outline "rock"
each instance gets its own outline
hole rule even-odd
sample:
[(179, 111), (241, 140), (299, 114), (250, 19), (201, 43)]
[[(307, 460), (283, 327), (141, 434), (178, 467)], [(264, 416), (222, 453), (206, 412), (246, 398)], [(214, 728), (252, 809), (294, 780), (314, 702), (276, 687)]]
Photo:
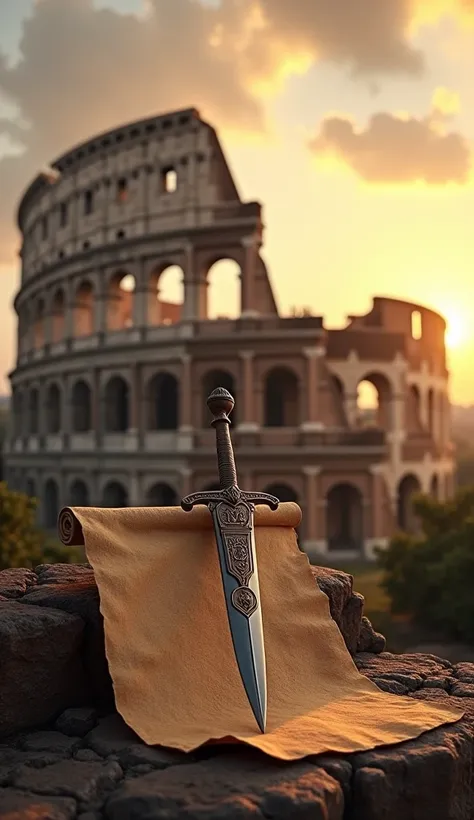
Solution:
[(76, 810), (76, 802), (71, 799), (48, 797), (27, 794), (13, 789), (2, 789), (0, 791), (0, 816), (9, 820), (44, 820), (69, 820), (75, 816)]
[(22, 603), (43, 607), (58, 609), (81, 617), (85, 624), (84, 642), (82, 656), (85, 672), (89, 686), (87, 692), (90, 701), (105, 709), (113, 707), (114, 701), (113, 689), (105, 653), (103, 620), (99, 607), (99, 595), (92, 571), (85, 568), (79, 575), (73, 565), (55, 565), (54, 570), (50, 567), (47, 573), (39, 574), (39, 580), (54, 577), (54, 583), (39, 583), (37, 587), (26, 594), (22, 599)]
[(77, 760), (89, 762), (92, 761), (101, 761), (102, 759), (100, 755), (99, 755), (91, 749), (85, 748), (80, 748), (75, 754), (75, 759)]
[(86, 687), (80, 652), (84, 626), (81, 617), (56, 610), (31, 606), (13, 602), (0, 603), (0, 645), (1, 649), (0, 702), (0, 736), (5, 736), (21, 729), (47, 723), (55, 715), (68, 706), (81, 702), (82, 694)]
[(371, 678), (374, 683), (383, 691), (385, 691), (395, 695), (405, 695), (408, 693), (408, 689), (404, 685), (397, 681), (390, 678), (384, 678), (376, 676)]
[(340, 784), (323, 769), (307, 763), (301, 763), (282, 766), (275, 762), (250, 753), (243, 752), (239, 754), (223, 755), (208, 761), (175, 767), (129, 780), (108, 799), (105, 808), (105, 817), (109, 820), (142, 820), (146, 817), (186, 820), (191, 817), (195, 820), (225, 820), (266, 817), (275, 820), (301, 819), (322, 820), (342, 820), (344, 813), (344, 797)]
[(453, 666), (453, 671), (454, 677), (458, 679), (461, 683), (474, 684), (474, 663), (459, 663)]
[(141, 743), (140, 739), (125, 723), (119, 714), (115, 713), (100, 721), (98, 726), (94, 729), (85, 737), (84, 742), (94, 751), (103, 757), (119, 753), (132, 748)]
[(94, 574), (92, 568), (89, 564), (44, 564), (35, 568), (35, 572), (38, 585), (52, 585), (57, 584), (61, 585), (86, 581), (87, 583), (95, 583)]
[[(355, 654), (359, 643), (364, 600), (363, 596), (353, 591), (353, 577), (341, 571), (312, 565), (311, 569), (313, 576), (319, 587), (328, 596), (331, 615), (337, 624), (345, 641), (347, 648), (351, 654)], [(371, 623), (366, 618), (367, 624)]]
[(451, 695), (458, 697), (474, 698), (474, 684), (457, 682), (452, 685), (451, 690)]
[(75, 708), (65, 710), (56, 721), (55, 726), (56, 730), (66, 735), (72, 737), (83, 737), (97, 725), (98, 719), (98, 715), (95, 709), (87, 707)]
[(32, 570), (23, 568), (14, 568), (0, 571), (0, 595), (6, 599), (16, 599), (25, 594), (28, 589), (37, 584), (37, 576)]
[(149, 765), (154, 769), (164, 769), (171, 765), (189, 763), (191, 756), (178, 751), (163, 749), (159, 747), (150, 747), (142, 743), (134, 745), (125, 747), (118, 754), (118, 759), (122, 767), (126, 769), (131, 768), (137, 769), (137, 767), (144, 765)]
[(361, 624), (364, 601), (363, 596), (358, 593), (353, 593), (342, 610), (338, 626), (344, 638), (347, 648), (353, 656), (356, 652), (360, 637)]
[(96, 800), (103, 794), (107, 793), (124, 776), (118, 763), (90, 762), (82, 762), (75, 760), (66, 760), (38, 770), (25, 767), (22, 772), (15, 777), (13, 785), (19, 789), (50, 796), (68, 796), (86, 804)]
[(370, 621), (366, 616), (362, 616), (359, 635), (359, 640), (357, 646), (357, 652), (370, 652), (378, 654), (385, 651), (386, 645), (386, 639), (382, 634), (375, 631)]
[(79, 738), (69, 737), (57, 731), (37, 731), (26, 736), (21, 745), (24, 750), (29, 751), (46, 751), (72, 754), (79, 745), (80, 741)]

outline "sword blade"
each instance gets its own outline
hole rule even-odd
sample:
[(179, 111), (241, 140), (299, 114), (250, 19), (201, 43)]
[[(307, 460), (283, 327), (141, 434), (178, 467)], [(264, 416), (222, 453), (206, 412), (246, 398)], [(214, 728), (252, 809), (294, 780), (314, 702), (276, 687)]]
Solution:
[[(219, 505), (212, 510), (212, 515), (229, 624), (237, 666), (253, 713), (261, 732), (265, 732), (267, 707), (266, 667), (262, 616), (253, 524), (253, 509), (250, 513), (250, 529), (245, 532), (223, 530), (218, 513)], [(250, 577), (245, 578), (244, 587), (235, 576), (239, 574), (237, 565), (240, 559), (240, 565), (251, 569)]]

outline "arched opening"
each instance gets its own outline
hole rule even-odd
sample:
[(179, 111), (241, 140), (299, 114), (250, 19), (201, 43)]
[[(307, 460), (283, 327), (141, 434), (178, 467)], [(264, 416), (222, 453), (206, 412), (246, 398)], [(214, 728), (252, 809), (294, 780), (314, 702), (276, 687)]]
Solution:
[(341, 380), (338, 376), (331, 374), (328, 380), (328, 386), (331, 405), (331, 417), (334, 421), (335, 426), (342, 427), (348, 427), (345, 404), (345, 395), (344, 386)]
[(413, 497), (417, 494), (421, 492), (421, 486), (417, 477), (413, 475), (406, 475), (399, 483), (398, 489), (397, 510), (397, 519), (398, 527), (402, 530), (415, 535), (419, 530), (419, 522), (417, 517), (413, 508)]
[[(202, 385), (203, 392), (202, 401), (203, 415), (202, 419), (204, 427), (209, 427), (212, 417), (206, 405), (208, 396), (219, 387), (226, 389), (236, 399), (236, 387), (234, 377), (230, 372), (223, 370), (216, 369), (210, 371), (203, 376)], [(230, 416), (233, 427), (237, 422), (237, 415), (235, 407)]]
[(148, 325), (168, 325), (178, 323), (182, 316), (182, 308), (184, 300), (184, 271), (179, 265), (169, 265), (164, 267), (159, 267), (151, 274), (149, 286), (148, 305)]
[(213, 263), (209, 268), (206, 275), (207, 285), (207, 301), (205, 318), (210, 319), (237, 319), (241, 314), (241, 267), (232, 259), (220, 259)]
[(62, 412), (61, 391), (56, 383), (52, 383), (49, 387), (47, 393), (46, 405), (47, 409), (46, 420), (47, 434), (56, 434), (60, 433), (62, 425)]
[(78, 285), (76, 290), (74, 308), (74, 333), (75, 337), (82, 337), (92, 335), (94, 331), (94, 292), (93, 285), (88, 281), (84, 281)]
[(31, 479), (27, 479), (25, 486), (25, 493), (28, 497), (33, 498), (37, 498), (36, 484), (34, 480), (30, 478)]
[(43, 299), (38, 299), (34, 316), (33, 336), (34, 340), (34, 348), (39, 349), (43, 347), (45, 343), (45, 304)]
[(58, 289), (55, 293), (52, 302), (52, 342), (57, 343), (63, 340), (65, 336), (65, 315), (66, 305), (64, 292), (62, 289)]
[(154, 376), (149, 383), (148, 392), (149, 417), (148, 424), (150, 430), (176, 430), (179, 425), (179, 387), (177, 379), (171, 373), (161, 373)]
[(39, 392), (37, 388), (32, 388), (29, 393), (28, 410), (28, 423), (27, 427), (29, 435), (37, 435), (39, 431)]
[(177, 506), (179, 502), (175, 491), (169, 484), (158, 482), (149, 489), (146, 496), (146, 506), (160, 507)]
[(435, 473), (432, 477), (430, 485), (430, 494), (434, 500), (439, 500), (439, 494), (440, 488), (438, 476)]
[(427, 395), (427, 412), (428, 430), (431, 435), (433, 435), (435, 426), (434, 422), (435, 418), (435, 395), (433, 389), (429, 389)]
[(360, 381), (357, 387), (357, 426), (362, 428), (371, 427), (378, 427), (386, 430), (390, 428), (391, 420), (390, 412), (392, 392), (390, 384), (388, 380), (383, 374), (375, 373), (369, 373)]
[(19, 309), (18, 316), (18, 335), (19, 349), (20, 353), (27, 353), (30, 349), (30, 343), (31, 339), (30, 335), (31, 329), (30, 316), (30, 312), (26, 306)]
[(44, 503), (43, 518), (45, 529), (51, 529), (56, 528), (59, 509), (59, 492), (57, 483), (52, 479), (48, 479), (45, 484), (44, 489)]
[(87, 432), (92, 429), (92, 410), (91, 391), (89, 386), (84, 380), (80, 380), (74, 383), (72, 391), (72, 429), (74, 433), (82, 433)]
[(297, 494), (291, 486), (283, 483), (276, 483), (269, 485), (265, 488), (264, 492), (268, 493), (275, 496), (282, 502), (298, 502), (298, 498)]
[(407, 410), (405, 424), (407, 430), (414, 433), (422, 431), (421, 416), (421, 404), (419, 388), (415, 385), (410, 385), (407, 394)]
[(70, 506), (85, 507), (90, 505), (89, 497), (89, 491), (87, 485), (83, 480), (77, 479), (71, 484), (70, 491)]
[(271, 370), (266, 377), (264, 391), (264, 427), (296, 427), (300, 424), (299, 388), (297, 376), (288, 368), (278, 367)]
[(103, 491), (103, 499), (102, 506), (109, 508), (122, 508), (128, 506), (128, 495), (127, 491), (122, 484), (116, 481), (112, 481), (107, 483)]
[(127, 383), (121, 376), (115, 376), (108, 381), (105, 388), (105, 431), (109, 433), (118, 433), (126, 432), (129, 427), (129, 388)]
[(120, 271), (113, 275), (109, 282), (107, 297), (107, 308), (106, 317), (107, 329), (112, 331), (117, 330), (122, 330), (133, 326), (134, 300), (134, 294), (136, 285), (134, 276), (124, 271)]
[(337, 551), (348, 550), (352, 551), (357, 550), (361, 551), (363, 546), (363, 504), (362, 495), (359, 489), (350, 483), (339, 483), (332, 487), (327, 495), (326, 516), (326, 526), (328, 549)]

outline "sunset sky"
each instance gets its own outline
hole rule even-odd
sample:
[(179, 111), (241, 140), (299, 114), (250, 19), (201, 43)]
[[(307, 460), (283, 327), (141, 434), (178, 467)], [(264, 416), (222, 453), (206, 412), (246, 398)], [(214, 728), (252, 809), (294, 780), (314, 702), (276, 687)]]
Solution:
[(346, 314), (368, 311), (373, 294), (406, 298), (444, 312), (449, 324), (452, 397), (457, 403), (474, 403), (474, 192), (471, 164), (474, 133), (474, 0), (205, 0), (100, 0), (0, 0), (0, 189), (0, 269), (3, 285), (0, 312), (0, 380), (14, 360), (14, 316), (10, 306), (18, 280), (18, 244), (13, 216), (20, 193), (32, 175), (72, 144), (119, 123), (177, 108), (195, 106), (218, 130), (243, 198), (261, 200), (266, 211), (265, 255), (282, 313), (298, 304), (326, 317), (326, 323), (341, 327)]

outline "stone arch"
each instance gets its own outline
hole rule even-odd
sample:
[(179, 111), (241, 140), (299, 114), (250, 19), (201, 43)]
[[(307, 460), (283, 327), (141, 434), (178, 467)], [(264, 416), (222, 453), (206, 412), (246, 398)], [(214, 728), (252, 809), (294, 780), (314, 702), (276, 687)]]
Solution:
[(153, 376), (148, 385), (147, 395), (148, 403), (148, 429), (157, 431), (177, 430), (179, 426), (179, 384), (177, 379), (173, 374), (166, 372), (162, 372)]
[(82, 337), (92, 335), (94, 332), (95, 323), (94, 314), (94, 288), (92, 283), (88, 280), (83, 280), (77, 287), (75, 293), (73, 322), (74, 324), (74, 337)]
[(177, 323), (181, 320), (184, 300), (184, 271), (178, 264), (162, 264), (154, 269), (149, 277), (148, 290), (147, 321), (149, 325), (168, 325)]
[(28, 397), (28, 406), (27, 411), (28, 415), (27, 424), (27, 430), (29, 435), (37, 435), (39, 432), (39, 391), (37, 387), (33, 387), (29, 390)]
[(83, 433), (92, 430), (92, 399), (91, 390), (86, 381), (80, 379), (74, 383), (71, 394), (72, 414), (72, 431), (75, 433)]
[(121, 330), (132, 327), (134, 322), (134, 299), (136, 284), (135, 277), (126, 271), (122, 270), (115, 273), (110, 277), (107, 290), (106, 313), (106, 324), (108, 331)]
[(113, 480), (110, 481), (104, 486), (102, 496), (102, 506), (109, 508), (122, 508), (128, 506), (128, 492), (121, 482)]
[(332, 551), (363, 550), (363, 500), (361, 491), (354, 485), (348, 482), (341, 482), (332, 486), (326, 495), (326, 528), (328, 549)]
[(53, 382), (48, 387), (46, 395), (46, 426), (48, 434), (57, 434), (61, 432), (62, 424), (62, 396), (61, 391), (57, 383)]
[(386, 430), (390, 428), (391, 424), (391, 402), (393, 394), (392, 386), (386, 375), (375, 371), (373, 371), (364, 375), (359, 381), (357, 385), (357, 425), (360, 427), (366, 427), (375, 426)]
[(416, 515), (413, 509), (413, 497), (417, 494), (421, 492), (421, 484), (417, 476), (411, 474), (407, 474), (399, 481), (397, 499), (397, 523), (399, 528), (404, 531), (414, 534), (418, 532), (419, 528), (419, 523)]
[[(202, 423), (204, 427), (208, 427), (211, 419), (211, 416), (207, 408), (206, 402), (208, 397), (216, 388), (221, 387), (229, 391), (235, 400), (236, 397), (236, 382), (233, 374), (226, 370), (222, 369), (212, 369), (204, 374), (202, 381), (202, 399), (201, 404), (203, 411)], [(235, 407), (230, 416), (233, 427), (237, 422), (237, 413)]]
[(84, 480), (76, 479), (71, 483), (69, 494), (71, 506), (85, 507), (90, 505), (89, 489)]
[(129, 428), (129, 411), (130, 393), (127, 381), (122, 376), (112, 376), (106, 384), (104, 393), (105, 413), (105, 432), (110, 433), (121, 433), (126, 432)]
[(57, 343), (63, 340), (65, 336), (65, 326), (66, 304), (66, 300), (63, 288), (58, 288), (54, 293), (51, 304), (51, 339), (52, 343)]
[(405, 423), (406, 428), (408, 431), (415, 432), (421, 431), (422, 427), (421, 420), (421, 402), (420, 391), (417, 385), (408, 385), (407, 398), (407, 413)]
[(435, 414), (436, 408), (435, 395), (434, 391), (431, 387), (427, 393), (427, 426), (429, 433), (433, 435), (435, 428)]
[(36, 350), (44, 347), (45, 341), (45, 300), (41, 297), (39, 297), (36, 302), (34, 313), (33, 326), (33, 345)]
[(59, 490), (57, 482), (51, 478), (45, 482), (43, 496), (43, 521), (46, 529), (51, 529), (56, 528), (59, 509)]
[(437, 474), (433, 474), (430, 484), (430, 494), (434, 500), (440, 500), (440, 482)]
[(242, 302), (241, 289), (242, 273), (240, 264), (233, 258), (223, 257), (212, 260), (206, 271), (206, 303), (205, 318), (210, 319), (228, 318), (233, 319), (240, 317), (242, 310)]
[(264, 492), (268, 493), (275, 496), (282, 502), (294, 502), (298, 503), (298, 496), (297, 494), (291, 485), (284, 483), (272, 483), (265, 488)]
[(297, 427), (300, 422), (300, 408), (299, 379), (290, 368), (278, 366), (270, 370), (265, 377), (264, 388), (264, 427)]
[(146, 496), (146, 506), (160, 507), (177, 506), (179, 503), (178, 496), (174, 488), (165, 482), (157, 482), (148, 489)]

